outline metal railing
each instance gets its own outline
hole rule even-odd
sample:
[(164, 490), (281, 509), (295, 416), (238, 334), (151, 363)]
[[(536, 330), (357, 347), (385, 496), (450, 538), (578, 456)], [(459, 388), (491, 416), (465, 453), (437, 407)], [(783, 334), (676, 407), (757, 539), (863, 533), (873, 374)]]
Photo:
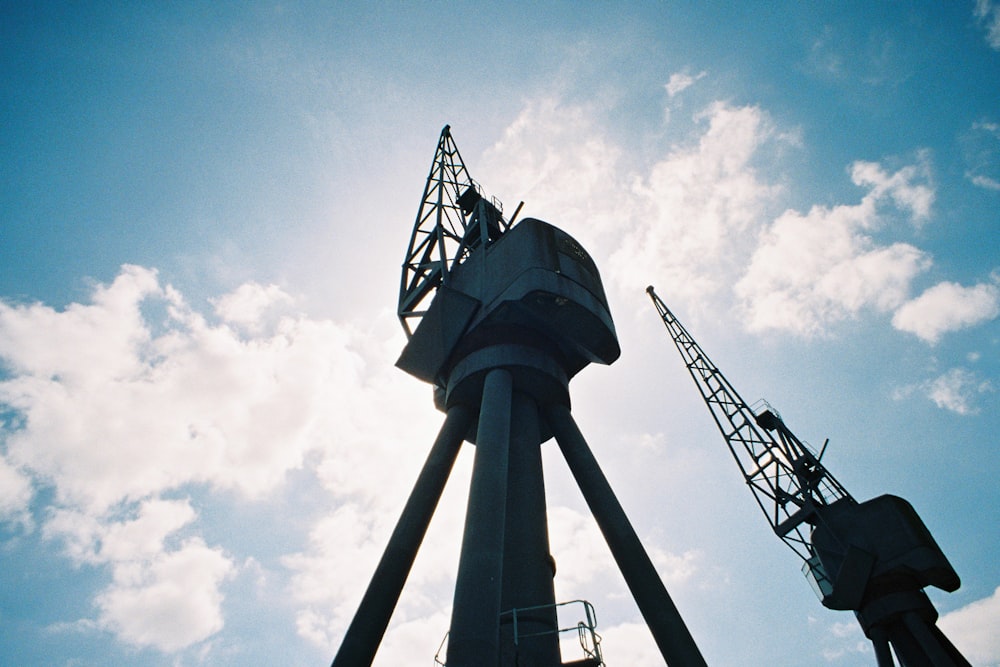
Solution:
[[(532, 607), (512, 609), (501, 613), (501, 618), (510, 617), (512, 625), (514, 646), (516, 646), (524, 639), (555, 634), (561, 636), (575, 633), (583, 659), (592, 661), (596, 665), (604, 665), (600, 642), (602, 637), (596, 632), (596, 614), (590, 602), (583, 600), (574, 600), (551, 605), (543, 605)], [(573, 625), (562, 625), (558, 621), (555, 629), (538, 632), (525, 633), (519, 632), (518, 616), (533, 612), (554, 609), (558, 620), (560, 608), (568, 608), (572, 605), (579, 605), (582, 609), (583, 620), (579, 620)], [(448, 635), (446, 633), (434, 658), (434, 665), (444, 667), (446, 663), (442, 657), (447, 644)]]

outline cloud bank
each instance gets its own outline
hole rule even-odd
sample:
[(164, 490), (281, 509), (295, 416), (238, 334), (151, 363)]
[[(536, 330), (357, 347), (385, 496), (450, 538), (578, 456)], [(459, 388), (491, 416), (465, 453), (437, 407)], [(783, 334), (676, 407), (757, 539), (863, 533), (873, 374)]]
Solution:
[[(0, 383), (5, 422), (0, 470), (0, 511), (32, 530), (32, 515), (39, 517), (44, 538), (61, 545), (67, 557), (80, 566), (107, 568), (112, 580), (93, 600), (98, 617), (88, 624), (113, 633), (128, 644), (172, 653), (208, 638), (224, 627), (222, 584), (239, 572), (232, 554), (199, 536), (198, 512), (189, 495), (196, 492), (233, 493), (245, 499), (261, 498), (279, 489), (289, 472), (303, 467), (306, 456), (334, 460), (353, 472), (349, 482), (333, 474), (328, 482), (337, 495), (374, 494), (386, 473), (366, 468), (364, 442), (380, 436), (377, 402), (392, 399), (394, 380), (372, 390), (382, 379), (366, 367), (365, 357), (392, 358), (368, 332), (286, 312), (293, 299), (276, 287), (248, 283), (214, 301), (217, 321), (210, 321), (187, 304), (178, 290), (160, 283), (155, 270), (126, 265), (111, 283), (95, 285), (89, 303), (73, 303), (61, 310), (42, 304), (0, 303), (0, 356), (8, 373)], [(50, 488), (55, 499), (46, 506), (34, 506), (37, 491)]]

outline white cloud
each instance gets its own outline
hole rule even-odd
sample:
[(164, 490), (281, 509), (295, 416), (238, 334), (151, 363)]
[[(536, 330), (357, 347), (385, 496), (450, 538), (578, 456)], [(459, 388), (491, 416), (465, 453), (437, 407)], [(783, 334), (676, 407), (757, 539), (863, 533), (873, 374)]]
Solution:
[(116, 633), (118, 637), (131, 644), (142, 647), (151, 646), (165, 652), (175, 651), (208, 638), (223, 628), (221, 582), (233, 574), (233, 564), (219, 549), (208, 548), (200, 538), (191, 538), (174, 551), (156, 554), (148, 563), (116, 563), (114, 583), (96, 598), (100, 624)]
[(938, 622), (939, 627), (971, 663), (985, 667), (1000, 667), (1000, 635), (995, 631), (1000, 625), (1000, 588), (996, 588), (991, 596), (973, 602), (961, 608), (943, 615)]
[(293, 299), (276, 285), (263, 286), (252, 282), (241, 285), (234, 291), (217, 299), (210, 300), (214, 306), (216, 314), (224, 321), (243, 326), (254, 332), (260, 332), (265, 324), (261, 321), (266, 314), (280, 306), (292, 303)]
[(176, 550), (166, 547), (166, 539), (195, 520), (196, 513), (187, 500), (166, 500), (152, 499), (139, 504), (120, 520), (67, 509), (55, 510), (42, 530), (48, 539), (63, 541), (68, 556), (78, 564), (107, 565), (112, 569), (113, 580), (94, 600), (99, 613), (96, 626), (109, 630), (127, 643), (142, 647), (150, 646), (166, 652), (174, 651), (204, 640), (223, 627), (221, 583), (234, 573), (233, 562), (217, 548), (209, 548), (200, 537), (187, 538)]
[[(295, 616), (298, 635), (325, 650), (335, 652), (380, 559), (403, 502), (402, 497), (384, 506), (367, 497), (387, 489), (376, 484), (354, 499), (345, 501), (313, 526), (306, 549), (283, 557), (282, 563), (291, 573), (290, 595), (297, 607)], [(432, 657), (448, 628), (453, 584), (464, 517), (464, 496), (468, 487), (462, 481), (467, 475), (472, 452), (463, 452), (416, 558), (376, 659), (378, 665), (405, 664), (416, 654)], [(416, 472), (411, 470), (406, 491), (412, 484)], [(365, 496), (365, 502), (357, 502), (359, 496)], [(373, 457), (382, 459), (376, 451)]]
[(574, 235), (598, 259), (608, 286), (640, 291), (653, 279), (669, 282), (686, 299), (701, 298), (720, 287), (747, 250), (762, 212), (781, 189), (760, 179), (752, 166), (765, 144), (790, 140), (776, 132), (768, 116), (757, 107), (736, 107), (720, 102), (711, 105), (695, 117), (706, 129), (693, 145), (677, 146), (646, 169), (623, 160), (623, 151), (604, 133), (591, 110), (546, 98), (529, 104), (485, 157), (484, 181), (502, 192), (515, 192), (527, 202), (523, 214), (549, 220)]
[[(223, 626), (221, 583), (235, 572), (232, 559), (197, 536), (197, 513), (187, 500), (163, 500), (161, 494), (192, 484), (237, 491), (256, 499), (272, 491), (310, 455), (337, 504), (348, 499), (367, 513), (364, 520), (383, 527), (387, 505), (396, 513), (417, 462), (427, 453), (438, 419), (427, 391), (389, 365), (403, 341), (391, 313), (370, 323), (369, 331), (300, 316), (265, 317), (290, 299), (279, 290), (250, 284), (213, 301), (225, 322), (214, 324), (191, 308), (174, 288), (160, 285), (154, 270), (125, 266), (111, 285), (96, 285), (90, 303), (74, 303), (59, 311), (43, 304), (13, 305), (0, 302), (0, 354), (11, 373), (0, 384), (0, 403), (15, 416), (16, 428), (4, 430), (4, 511), (25, 511), (33, 484), (52, 487), (56, 493), (42, 535), (64, 545), (66, 555), (78, 564), (109, 568), (113, 581), (94, 599), (98, 615), (94, 626), (109, 630), (128, 643), (173, 652), (209, 637)], [(329, 574), (328, 563), (317, 561), (315, 572)], [(411, 438), (424, 443), (421, 448), (406, 444)], [(308, 601), (298, 587), (295, 601)], [(385, 419), (387, 407), (398, 419)]]
[(972, 184), (985, 189), (996, 191), (1000, 189), (1000, 124), (985, 119), (973, 123), (970, 129), (960, 137), (964, 157), (967, 167), (965, 174)]
[[(325, 650), (335, 652), (368, 584), (392, 530), (444, 417), (434, 409), (429, 387), (411, 379), (387, 364), (383, 370), (370, 372), (367, 382), (358, 386), (359, 396), (352, 406), (350, 418), (335, 424), (338, 441), (315, 466), (316, 476), (329, 493), (333, 510), (314, 524), (304, 550), (284, 556), (282, 563), (291, 575), (289, 594), (296, 607), (297, 634)], [(415, 652), (432, 656), (448, 627), (448, 613), (464, 515), (468, 473), (474, 447), (463, 447), (404, 589), (375, 664), (401, 664), (399, 656), (413, 656)], [(401, 345), (402, 334), (377, 353), (390, 360)], [(402, 638), (420, 633), (420, 640), (406, 645)], [(392, 318), (393, 329), (398, 331), (398, 323)]]
[(151, 557), (162, 552), (166, 538), (190, 523), (197, 517), (188, 500), (172, 500), (150, 499), (135, 506), (129, 514), (134, 514), (134, 518), (115, 519), (113, 513), (101, 516), (72, 509), (56, 509), (46, 523), (43, 529), (46, 538), (63, 540), (69, 555), (78, 562), (93, 564), (123, 562)]
[(973, 123), (973, 129), (982, 131), (991, 135), (996, 138), (1000, 139), (1000, 124), (984, 120)]
[(987, 42), (994, 50), (1000, 50), (1000, 6), (992, 0), (976, 0), (974, 14), (980, 24), (985, 28)]
[(892, 324), (896, 329), (909, 332), (932, 344), (938, 342), (944, 333), (964, 329), (995, 318), (1000, 312), (1000, 288), (994, 283), (981, 283), (967, 288), (952, 282), (942, 282), (926, 290), (918, 297), (902, 304), (893, 317)]
[(920, 154), (918, 164), (907, 166), (892, 174), (887, 173), (878, 163), (859, 161), (854, 163), (851, 168), (852, 182), (856, 185), (870, 187), (870, 196), (876, 199), (889, 196), (900, 210), (908, 209), (916, 222), (929, 218), (935, 194), (932, 188), (924, 183), (914, 182), (918, 179), (929, 179), (929, 171), (926, 155)]
[(606, 543), (592, 516), (581, 513), (567, 507), (555, 506), (548, 509), (551, 552), (556, 558), (558, 575), (555, 582), (561, 599), (585, 598), (585, 585), (611, 564), (609, 551)]
[(335, 638), (341, 637), (354, 614), (356, 605), (367, 585), (375, 565), (381, 556), (385, 541), (389, 533), (385, 525), (377, 525), (379, 517), (350, 503), (337, 508), (313, 527), (309, 537), (309, 551), (284, 557), (283, 562), (293, 573), (291, 594), (303, 606), (296, 615), (299, 634), (322, 646), (333, 646)]
[[(553, 506), (548, 509), (551, 551), (556, 556), (558, 572), (556, 583), (560, 599), (586, 598), (586, 587), (600, 574), (616, 568), (609, 549), (593, 517), (563, 506)], [(679, 586), (689, 581), (699, 573), (703, 556), (699, 551), (688, 551), (679, 555), (660, 548), (650, 541), (646, 548), (651, 560), (668, 588)]]
[(974, 414), (979, 411), (974, 404), (975, 398), (981, 394), (993, 391), (992, 384), (987, 380), (983, 380), (974, 372), (961, 368), (954, 368), (924, 385), (927, 397), (939, 407), (963, 415)]
[(921, 169), (906, 167), (891, 175), (872, 163), (856, 163), (851, 169), (853, 182), (871, 188), (857, 205), (813, 206), (806, 215), (790, 209), (778, 217), (763, 234), (744, 275), (734, 288), (747, 314), (748, 327), (752, 330), (783, 329), (804, 335), (820, 333), (826, 325), (856, 314), (865, 307), (884, 312), (896, 308), (906, 299), (913, 278), (930, 266), (929, 256), (906, 242), (880, 246), (869, 234), (883, 223), (879, 210), (889, 200), (898, 208), (908, 210), (916, 220), (926, 215), (933, 197), (927, 186), (914, 184), (913, 179), (921, 175)]
[(621, 151), (599, 128), (590, 109), (566, 104), (554, 98), (545, 98), (528, 104), (476, 167), (476, 175), (511, 208), (515, 196), (526, 202), (522, 215), (544, 219), (579, 237), (616, 232), (629, 216), (619, 206), (623, 199), (619, 185), (626, 175), (619, 173)]
[(72, 303), (61, 312), (39, 303), (22, 306), (13, 306), (0, 301), (0, 355), (16, 374), (49, 379), (54, 378), (85, 383), (98, 369), (104, 377), (128, 376), (141, 372), (143, 364), (142, 354), (149, 339), (149, 331), (143, 325), (140, 304), (148, 297), (162, 294), (154, 271), (134, 266), (125, 266), (111, 285), (97, 285), (93, 291), (90, 304)]
[(842, 660), (847, 656), (858, 655), (869, 656), (873, 651), (870, 641), (865, 638), (857, 621), (833, 622), (827, 629), (826, 634), (823, 638), (823, 646), (820, 653), (828, 663), (836, 663)]
[(671, 75), (668, 82), (665, 86), (668, 96), (672, 98), (692, 85), (699, 80), (707, 76), (707, 71), (702, 71), (693, 76), (685, 71), (675, 73)]
[(712, 296), (734, 277), (734, 269), (742, 265), (756, 234), (759, 221), (780, 190), (778, 185), (763, 181), (752, 166), (764, 144), (780, 139), (766, 113), (755, 107), (734, 107), (724, 103), (714, 103), (697, 117), (708, 125), (695, 146), (676, 148), (652, 166), (647, 176), (635, 179), (630, 192), (633, 202), (630, 219), (631, 229), (625, 228), (618, 249), (613, 253), (609, 265), (611, 276), (622, 287), (641, 290), (653, 280), (675, 302), (696, 303)]
[[(767, 222), (783, 191), (781, 182), (762, 178), (761, 163), (779, 147), (796, 144), (796, 135), (779, 131), (766, 113), (757, 107), (714, 102), (695, 117), (704, 126), (695, 143), (675, 146), (648, 165), (625, 162), (624, 153), (604, 132), (592, 110), (548, 98), (529, 104), (486, 156), (488, 181), (526, 196), (526, 214), (550, 219), (575, 235), (596, 256), (609, 289), (635, 294), (652, 281), (676, 306), (693, 310), (732, 289), (745, 315), (743, 320), (750, 331), (783, 330), (806, 336), (819, 334), (832, 324), (870, 310), (884, 314), (902, 307), (910, 296), (913, 280), (933, 264), (930, 255), (911, 243), (882, 239), (891, 223), (901, 218), (918, 226), (931, 218), (935, 196), (928, 153), (918, 152), (913, 162), (893, 170), (878, 162), (857, 161), (848, 168), (851, 181), (865, 191), (858, 203), (811, 207), (807, 212), (788, 210)], [(906, 305), (895, 321), (903, 322), (915, 306)], [(689, 80), (681, 72), (674, 81), (677, 91)], [(515, 170), (499, 168), (511, 164), (524, 165)]]
[(30, 516), (27, 511), (28, 505), (33, 495), (33, 490), (30, 478), (20, 472), (13, 466), (8, 463), (4, 457), (0, 456), (0, 521), (7, 520), (20, 523), (26, 527), (31, 527)]
[(921, 382), (898, 387), (892, 393), (893, 400), (905, 400), (917, 394), (931, 401), (938, 407), (962, 415), (978, 414), (979, 409), (976, 405), (977, 398), (981, 395), (995, 390), (991, 382), (974, 371), (963, 368), (954, 368), (934, 378)]
[(971, 182), (976, 186), (991, 190), (1000, 191), (1000, 181), (984, 175), (970, 175)]
[(615, 664), (626, 665), (633, 667), (660, 667), (664, 664), (662, 656), (646, 624), (642, 622), (628, 622), (605, 628), (598, 627), (598, 632), (602, 637), (602, 643), (603, 651), (606, 656), (613, 656)]
[(780, 133), (766, 113), (756, 107), (713, 103), (695, 117), (705, 128), (694, 144), (677, 146), (647, 167), (624, 163), (621, 150), (603, 134), (592, 112), (548, 99), (528, 105), (489, 154), (488, 163), (523, 164), (524, 168), (491, 175), (490, 181), (526, 195), (531, 215), (557, 214), (555, 222), (578, 237), (597, 256), (609, 288), (632, 293), (653, 281), (677, 305), (695, 309), (733, 285), (751, 330), (783, 329), (802, 335), (818, 334), (828, 325), (868, 309), (890, 313), (907, 300), (913, 279), (932, 264), (929, 255), (907, 242), (876, 242), (876, 236), (896, 214), (918, 224), (930, 217), (935, 196), (926, 153), (919, 153), (914, 163), (892, 171), (879, 163), (859, 161), (850, 166), (851, 181), (866, 191), (857, 205), (814, 206), (806, 213), (790, 210), (764, 225), (783, 188), (760, 177), (757, 167), (769, 150), (795, 141), (794, 135)]
[[(99, 512), (121, 500), (135, 500), (190, 482), (202, 482), (258, 496), (280, 484), (287, 471), (300, 466), (306, 453), (325, 444), (325, 426), (349, 414), (350, 393), (361, 384), (362, 358), (351, 347), (361, 335), (331, 322), (284, 317), (270, 331), (245, 340), (227, 326), (211, 324), (188, 307), (175, 289), (158, 287), (154, 272), (127, 266), (110, 287), (96, 287), (91, 305), (73, 304), (61, 312), (40, 304), (21, 306), (0, 305), (0, 351), (16, 372), (12, 378), (0, 383), (0, 400), (23, 415), (23, 428), (6, 435), (10, 463), (52, 482), (62, 502), (88, 506)], [(162, 333), (155, 336), (140, 310), (150, 303), (166, 303), (169, 318)]]

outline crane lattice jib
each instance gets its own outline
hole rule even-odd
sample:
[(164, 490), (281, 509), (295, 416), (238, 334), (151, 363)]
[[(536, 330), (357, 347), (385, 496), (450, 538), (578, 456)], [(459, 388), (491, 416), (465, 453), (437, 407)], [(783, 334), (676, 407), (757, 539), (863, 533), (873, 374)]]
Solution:
[(779, 416), (767, 406), (755, 414), (650, 286), (648, 292), (752, 492), (776, 534), (805, 561), (813, 555), (809, 538), (809, 526), (815, 519), (814, 508), (845, 498), (854, 503), (849, 493), (822, 465), (814, 453), (787, 429)]
[(463, 261), (475, 248), (497, 239), (509, 226), (503, 219), (498, 202), (484, 200), (464, 163), (450, 132), (450, 125), (442, 130), (419, 208), (402, 270), (398, 308), (398, 314), (407, 336), (411, 336), (437, 288), (448, 283), (448, 277), (452, 269)]

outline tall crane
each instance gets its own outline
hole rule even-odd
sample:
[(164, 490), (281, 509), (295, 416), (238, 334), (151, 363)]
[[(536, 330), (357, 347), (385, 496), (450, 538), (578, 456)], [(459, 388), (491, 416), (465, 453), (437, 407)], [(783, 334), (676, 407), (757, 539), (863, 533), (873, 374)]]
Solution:
[(936, 625), (938, 613), (922, 589), (930, 585), (951, 592), (958, 589), (961, 580), (911, 505), (898, 496), (886, 495), (858, 503), (821, 462), (826, 442), (818, 455), (790, 431), (778, 412), (763, 402), (749, 406), (650, 286), (648, 293), (716, 423), (747, 484), (774, 531), (803, 561), (802, 571), (825, 607), (853, 611), (866, 635), (873, 643), (878, 667), (895, 667), (893, 652), (903, 667), (968, 667), (968, 662)]
[[(444, 661), (448, 667), (601, 667), (603, 663), (592, 606), (581, 600), (584, 619), (575, 625), (562, 623), (554, 588), (555, 560), (550, 553), (541, 446), (551, 438), (555, 439), (667, 664), (673, 667), (704, 667), (706, 663), (572, 416), (568, 381), (591, 363), (611, 364), (621, 353), (598, 269), (589, 254), (568, 233), (537, 219), (505, 219), (498, 201), (484, 197), (462, 160), (448, 126), (443, 127), (402, 268), (398, 312), (408, 340), (396, 366), (433, 386), (435, 405), (446, 417), (332, 664), (336, 667), (371, 665), (463, 441), (476, 445)], [(567, 630), (578, 638), (573, 654), (564, 656), (561, 638)]]

